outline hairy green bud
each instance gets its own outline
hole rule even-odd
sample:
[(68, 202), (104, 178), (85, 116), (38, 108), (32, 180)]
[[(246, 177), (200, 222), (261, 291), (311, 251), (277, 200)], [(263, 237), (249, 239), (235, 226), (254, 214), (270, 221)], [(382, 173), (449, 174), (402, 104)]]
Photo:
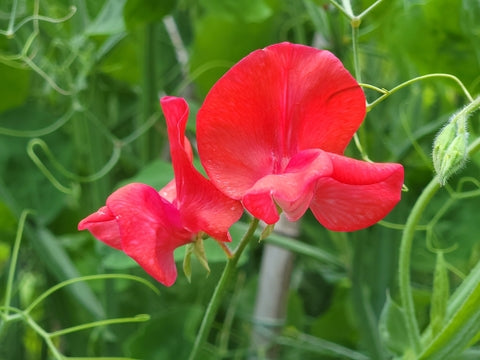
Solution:
[(441, 185), (445, 185), (450, 177), (464, 166), (467, 159), (468, 133), (466, 130), (466, 119), (458, 119), (453, 118), (457, 121), (450, 121), (439, 133), (435, 139), (433, 147), (433, 153), (432, 155), (434, 168), (439, 178)]

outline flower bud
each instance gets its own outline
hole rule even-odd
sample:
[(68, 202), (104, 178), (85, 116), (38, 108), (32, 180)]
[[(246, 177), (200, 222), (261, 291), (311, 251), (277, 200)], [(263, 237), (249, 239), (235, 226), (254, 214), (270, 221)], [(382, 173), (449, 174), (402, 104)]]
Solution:
[(464, 115), (460, 118), (454, 118), (441, 130), (435, 139), (434, 143), (432, 156), (433, 160), (433, 164), (441, 185), (445, 185), (449, 177), (462, 168), (466, 162), (467, 157), (468, 133), (466, 130), (466, 119)]

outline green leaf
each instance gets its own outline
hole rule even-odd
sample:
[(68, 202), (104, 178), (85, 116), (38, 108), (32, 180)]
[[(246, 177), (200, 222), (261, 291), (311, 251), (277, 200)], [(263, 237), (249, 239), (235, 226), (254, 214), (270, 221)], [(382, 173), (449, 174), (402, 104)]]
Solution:
[(434, 276), (433, 293), (432, 293), (430, 317), (432, 337), (435, 337), (441, 330), (446, 318), (446, 313), (449, 296), (449, 287), (448, 272), (443, 254), (440, 250), (437, 254), (437, 258)]
[(107, 0), (102, 9), (94, 21), (90, 24), (86, 30), (87, 35), (110, 35), (120, 33), (125, 31), (125, 25), (123, 19), (123, 10), (126, 0)]
[(191, 283), (191, 276), (192, 272), (191, 265), (191, 255), (193, 254), (194, 250), (194, 243), (190, 243), (185, 246), (185, 253), (183, 263), (183, 270), (186, 277), (189, 283)]
[[(417, 4), (413, 1), (394, 17), (391, 26), (392, 31), (388, 32), (389, 42), (392, 58), (405, 62), (407, 66), (416, 66), (420, 73), (433, 73), (437, 72), (459, 74), (462, 81), (470, 81), (477, 78), (480, 70), (478, 55), (472, 49), (473, 44), (478, 43), (473, 36), (467, 37), (461, 30), (462, 26), (469, 18), (462, 18), (462, 0), (437, 0), (427, 1), (421, 5)], [(420, 33), (422, 41), (417, 41)], [(472, 4), (476, 1), (468, 1)], [(475, 18), (477, 23), (479, 19)], [(442, 56), (438, 56), (441, 52)]]
[(0, 201), (0, 234), (3, 232), (11, 234), (15, 234), (17, 223), (17, 221), (13, 213), (3, 201)]
[[(79, 277), (80, 275), (72, 261), (64, 249), (60, 246), (52, 233), (48, 229), (38, 226), (33, 236), (33, 232), (28, 232), (28, 236), (31, 240), (31, 245), (35, 250), (40, 258), (53, 276), (55, 277), (57, 281), (61, 281), (73, 278)], [(105, 315), (102, 305), (89, 286), (84, 283), (78, 283), (71, 286), (66, 289), (84, 308), (97, 318), (103, 318)]]
[(102, 264), (108, 271), (113, 270), (125, 270), (133, 268), (138, 268), (139, 265), (131, 258), (123, 252), (116, 249), (108, 248), (106, 256), (102, 257)]
[(169, 182), (173, 179), (174, 175), (172, 166), (170, 162), (164, 161), (159, 159), (152, 162), (144, 167), (139, 173), (134, 176), (119, 183), (117, 187), (120, 187), (133, 182), (138, 182), (146, 184), (158, 189), (162, 188)]
[(141, 71), (141, 67), (138, 54), (138, 39), (133, 36), (129, 36), (119, 39), (112, 35), (111, 40), (118, 40), (108, 50), (102, 59), (100, 67), (101, 71), (111, 77), (128, 83), (133, 85), (139, 82)]
[(478, 284), (480, 277), (480, 260), (470, 271), (468, 275), (462, 282), (452, 295), (449, 300), (447, 310), (447, 317), (449, 318), (453, 316), (460, 308), (469, 295)]
[(125, 345), (129, 356), (139, 359), (187, 359), (194, 339), (203, 314), (205, 310), (202, 305), (191, 303), (183, 305), (173, 302), (159, 313), (153, 316), (149, 322), (141, 325)]
[(0, 105), (0, 113), (6, 110), (19, 106), (24, 103), (28, 95), (30, 82), (30, 72), (24, 69), (19, 69), (10, 67), (1, 63), (0, 64)]
[(137, 25), (147, 24), (159, 21), (173, 10), (176, 4), (176, 0), (163, 0), (159, 1), (145, 0), (128, 0), (123, 11), (123, 16), (128, 28), (131, 28)]
[(216, 15), (217, 18), (222, 17), (230, 20), (239, 19), (245, 22), (259, 22), (263, 21), (272, 15), (272, 9), (266, 4), (264, 0), (201, 0), (200, 3), (206, 10)]
[(191, 57), (191, 73), (199, 90), (202, 94), (206, 94), (211, 87), (232, 65), (250, 52), (268, 45), (273, 42), (275, 38), (272, 17), (260, 23), (247, 23), (226, 18), (220, 18), (212, 13), (203, 17), (195, 23), (195, 32), (196, 36), (193, 46)]
[(208, 263), (204, 246), (204, 241), (199, 236), (195, 242), (194, 241), (194, 246), (193, 250), (196, 257), (207, 272), (210, 273), (210, 269)]
[(395, 355), (403, 355), (409, 347), (409, 340), (404, 320), (404, 310), (392, 300), (389, 294), (387, 294), (387, 298), (379, 319), (379, 330), (380, 336), (388, 350)]
[(332, 297), (330, 307), (311, 323), (311, 334), (319, 338), (339, 344), (353, 344), (358, 342), (359, 333), (353, 321), (354, 320), (351, 297), (351, 289), (350, 284), (346, 281), (337, 284)]
[(467, 295), (465, 299), (461, 304), (453, 315), (435, 338), (426, 347), (418, 359), (425, 360), (438, 360), (453, 359), (465, 349), (480, 331), (480, 308), (478, 305), (480, 302), (480, 283), (477, 278), (476, 283), (472, 284), (469, 280), (469, 284), (474, 285), (469, 289), (472, 291), (463, 294)]

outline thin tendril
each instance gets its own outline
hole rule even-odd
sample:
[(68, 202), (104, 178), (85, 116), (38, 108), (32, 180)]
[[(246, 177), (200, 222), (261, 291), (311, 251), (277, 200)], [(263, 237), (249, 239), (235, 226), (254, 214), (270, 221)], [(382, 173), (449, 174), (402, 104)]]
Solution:
[(74, 6), (70, 6), (70, 11), (68, 14), (61, 18), (52, 18), (45, 16), (39, 15), (35, 15), (29, 16), (24, 19), (19, 23), (15, 26), (14, 32), (17, 32), (22, 26), (31, 21), (42, 21), (50, 23), (60, 23), (68, 20), (73, 17), (77, 10), (78, 9)]
[(28, 144), (28, 152), (31, 158), (41, 170), (45, 169), (41, 172), (47, 171), (53, 177), (50, 171), (48, 171), (45, 165), (38, 166), (41, 161), (35, 152), (35, 146), (39, 146), (41, 148), (56, 170), (69, 179), (79, 182), (93, 182), (103, 177), (113, 168), (120, 158), (121, 152), (121, 148), (119, 144), (114, 144), (111, 156), (107, 162), (99, 171), (87, 176), (80, 176), (65, 169), (55, 158), (47, 145), (43, 140), (37, 138), (31, 140)]
[(133, 317), (118, 318), (102, 320), (96, 321), (62, 329), (51, 333), (49, 333), (49, 337), (53, 338), (67, 334), (84, 330), (96, 327), (104, 326), (114, 324), (124, 323), (143, 322), (150, 320), (150, 316), (147, 314), (140, 314)]
[(9, 136), (18, 137), (40, 137), (51, 133), (60, 128), (70, 120), (75, 111), (71, 109), (57, 120), (53, 123), (44, 128), (36, 130), (17, 130), (5, 128), (0, 127), (0, 134)]
[(10, 306), (12, 289), (13, 285), (14, 275), (19, 253), (20, 245), (27, 216), (33, 212), (30, 210), (24, 210), (21, 214), (19, 222), (16, 236), (12, 252), (8, 274), (5, 296), (5, 300), (4, 304), (5, 308), (5, 316), (8, 316)]
[(153, 291), (159, 296), (159, 291), (156, 287), (146, 280), (140, 277), (126, 274), (100, 274), (96, 275), (85, 276), (67, 280), (59, 283), (49, 289), (36, 298), (25, 311), (27, 314), (32, 311), (35, 307), (51, 294), (61, 289), (66, 286), (79, 282), (109, 279), (126, 279), (136, 281), (145, 285)]
[[(381, 102), (387, 98), (394, 93), (413, 83), (433, 78), (447, 78), (452, 80), (456, 82), (462, 90), (469, 101), (473, 102), (474, 100), (472, 96), (461, 81), (456, 77), (452, 75), (448, 74), (440, 73), (433, 74), (429, 74), (417, 77), (400, 84), (390, 90), (379, 91), (384, 94), (378, 98), (371, 103), (367, 105), (367, 111), (369, 111)], [(379, 88), (371, 87), (370, 88), (377, 89)]]

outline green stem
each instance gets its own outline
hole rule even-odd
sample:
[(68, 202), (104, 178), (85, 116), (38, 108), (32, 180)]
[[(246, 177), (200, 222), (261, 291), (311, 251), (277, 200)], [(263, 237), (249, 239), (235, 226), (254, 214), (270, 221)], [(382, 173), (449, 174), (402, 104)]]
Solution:
[(12, 4), (12, 10), (11, 10), (9, 22), (7, 30), (5, 34), (8, 37), (12, 37), (14, 33), (14, 26), (16, 14), (17, 4), (17, 0), (14, 0)]
[[(411, 284), (410, 283), (410, 262), (412, 245), (416, 228), (427, 205), (440, 188), (440, 182), (436, 175), (425, 188), (415, 204), (407, 220), (400, 244), (399, 267), (399, 288), (401, 301), (405, 314), (405, 321), (410, 343), (415, 354), (419, 354), (421, 350), (420, 334), (418, 324), (416, 318)], [(480, 138), (478, 138), (468, 147), (468, 152), (469, 156), (480, 150)]]
[(354, 66), (354, 71), (357, 82), (361, 83), (362, 79), (359, 58), (358, 47), (359, 25), (360, 27), (361, 20), (359, 17), (355, 17), (351, 19), (352, 35), (353, 56)]
[[(141, 104), (142, 108), (141, 117), (136, 127), (142, 127), (148, 120), (151, 114), (156, 111), (156, 90), (157, 92), (155, 81), (156, 59), (155, 54), (156, 42), (156, 33), (155, 24), (147, 24), (145, 28), (143, 50), (144, 48), (143, 60), (144, 58), (143, 67), (142, 98)], [(153, 153), (154, 155), (154, 134), (147, 133), (139, 140), (141, 164), (144, 164), (151, 160), (150, 158)]]
[(419, 327), (416, 318), (412, 290), (410, 283), (410, 260), (413, 241), (417, 225), (426, 207), (434, 195), (440, 189), (440, 184), (439, 179), (435, 176), (423, 191), (414, 206), (407, 220), (400, 244), (399, 265), (399, 287), (401, 302), (405, 312), (405, 321), (410, 344), (415, 354), (419, 353), (421, 348)]
[(15, 271), (17, 261), (20, 247), (21, 240), (26, 219), (27, 215), (32, 212), (29, 210), (24, 210), (21, 214), (14, 244), (12, 251), (11, 259), (8, 274), (5, 296), (5, 300), (4, 304), (5, 308), (5, 318), (8, 317), (12, 290)]
[(259, 219), (253, 219), (247, 231), (241, 240), (232, 257), (228, 261), (219, 281), (211, 298), (205, 313), (198, 333), (196, 337), (194, 345), (189, 357), (189, 360), (194, 360), (199, 358), (200, 351), (207, 338), (221, 302), (226, 291), (231, 283), (230, 280), (236, 268), (238, 261), (246, 246), (253, 238), (259, 222)]

